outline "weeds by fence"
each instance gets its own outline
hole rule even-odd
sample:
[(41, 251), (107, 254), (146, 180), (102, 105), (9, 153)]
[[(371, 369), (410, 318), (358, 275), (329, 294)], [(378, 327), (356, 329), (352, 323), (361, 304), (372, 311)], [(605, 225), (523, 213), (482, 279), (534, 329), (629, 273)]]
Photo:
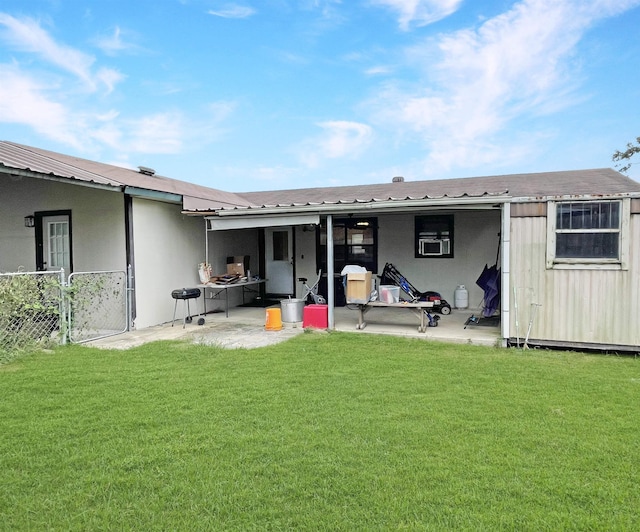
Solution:
[(22, 272), (7, 274), (0, 274), (0, 362), (9, 360), (22, 351), (36, 346), (49, 347), (64, 341), (66, 331), (63, 289), (64, 283), (64, 274), (61, 270), (54, 272)]
[(129, 321), (127, 308), (128, 280), (124, 271), (84, 272), (71, 274), (65, 283), (64, 270), (49, 272), (21, 272), (0, 274), (0, 363), (11, 360), (24, 351), (36, 347), (48, 347), (68, 341), (81, 342), (127, 331)]

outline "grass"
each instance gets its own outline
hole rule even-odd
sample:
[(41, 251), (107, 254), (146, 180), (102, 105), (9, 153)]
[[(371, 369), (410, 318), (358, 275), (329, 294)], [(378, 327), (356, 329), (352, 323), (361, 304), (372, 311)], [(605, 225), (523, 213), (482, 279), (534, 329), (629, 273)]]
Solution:
[(516, 529), (521, 530), (636, 530), (640, 528), (639, 443), (640, 360), (635, 358), (461, 346), (371, 335), (335, 333), (300, 335), (283, 344), (255, 350), (230, 350), (165, 341), (125, 351), (103, 351), (80, 346), (61, 347), (50, 353), (36, 353), (0, 367), (0, 530), (245, 530), (249, 529), (366, 530)]

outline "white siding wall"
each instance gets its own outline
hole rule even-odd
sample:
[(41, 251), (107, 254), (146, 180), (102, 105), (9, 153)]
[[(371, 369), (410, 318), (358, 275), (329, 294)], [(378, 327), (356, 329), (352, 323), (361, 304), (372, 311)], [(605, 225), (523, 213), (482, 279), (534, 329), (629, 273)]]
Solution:
[[(135, 323), (137, 329), (171, 321), (174, 308), (174, 301), (171, 297), (171, 290), (186, 287), (195, 287), (199, 282), (197, 264), (204, 261), (205, 233), (203, 218), (181, 215), (181, 206), (135, 198), (133, 202), (133, 224), (135, 259), (135, 291), (137, 315)], [(202, 311), (202, 299), (190, 301), (192, 315)], [(182, 304), (179, 300), (178, 317), (182, 316)]]
[[(469, 311), (480, 311), (484, 292), (474, 283), (486, 264), (493, 265), (496, 260), (501, 215), (499, 209), (490, 211), (461, 211), (454, 213), (454, 225), (455, 246), (453, 259), (423, 258), (414, 258), (414, 216), (433, 214), (429, 212), (378, 216), (378, 261), (379, 269), (376, 273), (380, 275), (386, 262), (392, 262), (418, 290), (424, 291), (429, 290), (439, 291), (453, 307), (455, 288), (463, 283), (469, 291)], [(313, 280), (317, 276), (315, 251), (316, 240), (314, 231), (304, 231), (299, 226), (296, 230), (296, 277), (306, 277)], [(296, 294), (301, 297), (300, 283), (296, 282)]]
[(121, 193), (94, 189), (71, 184), (27, 178), (12, 178), (0, 173), (0, 267), (0, 271), (15, 271), (21, 268), (29, 272), (35, 270), (35, 228), (24, 228), (24, 217), (38, 211), (71, 210), (72, 215), (73, 258), (75, 271), (126, 269), (124, 218), (124, 200)]
[(386, 262), (391, 262), (420, 291), (432, 290), (439, 292), (453, 307), (454, 301), (454, 291), (458, 285), (464, 284), (469, 292), (469, 310), (476, 312), (482, 308), (483, 292), (475, 283), (486, 263), (490, 266), (495, 263), (498, 246), (498, 234), (500, 230), (500, 210), (493, 211), (459, 211), (454, 213), (454, 258), (414, 258), (414, 216), (419, 215), (437, 214), (428, 212), (408, 215), (387, 215), (378, 217), (379, 227), (378, 263), (380, 275)]
[[(640, 215), (632, 215), (630, 226), (630, 243), (629, 270), (624, 271), (608, 270), (561, 270), (545, 269), (547, 218), (541, 217), (512, 218), (511, 255), (511, 295), (515, 286), (515, 297), (511, 305), (510, 336), (516, 337), (516, 317), (519, 324), (519, 337), (524, 338), (530, 320), (532, 303), (540, 303), (529, 338), (554, 341), (635, 346), (640, 345), (640, 329), (636, 320), (640, 314)], [(515, 303), (519, 307), (516, 315)]]

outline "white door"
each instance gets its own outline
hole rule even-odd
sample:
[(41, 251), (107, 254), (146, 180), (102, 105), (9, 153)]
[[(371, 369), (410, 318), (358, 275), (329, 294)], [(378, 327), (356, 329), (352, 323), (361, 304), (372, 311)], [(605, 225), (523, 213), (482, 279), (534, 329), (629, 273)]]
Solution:
[(266, 293), (288, 295), (294, 293), (293, 257), (293, 234), (291, 226), (281, 228), (269, 228), (265, 229), (265, 245)]
[(64, 268), (66, 272), (70, 272), (71, 256), (70, 233), (70, 221), (68, 215), (42, 216), (42, 256), (43, 262), (41, 266), (41, 270), (57, 270)]

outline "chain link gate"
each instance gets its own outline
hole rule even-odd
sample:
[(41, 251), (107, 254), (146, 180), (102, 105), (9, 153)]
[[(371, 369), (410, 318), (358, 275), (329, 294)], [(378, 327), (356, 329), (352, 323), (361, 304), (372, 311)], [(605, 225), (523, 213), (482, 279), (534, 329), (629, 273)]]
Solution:
[(79, 272), (70, 274), (68, 282), (69, 302), (68, 320), (69, 340), (75, 344), (119, 334), (128, 330), (129, 318), (129, 302), (128, 277), (126, 271), (104, 271), (100, 272)]
[(79, 343), (122, 333), (130, 329), (133, 292), (133, 280), (131, 266), (128, 272), (120, 271), (80, 272), (71, 274), (66, 281), (64, 270), (55, 271), (0, 273), (0, 362), (11, 359), (17, 351), (37, 346), (48, 347), (69, 341)]

